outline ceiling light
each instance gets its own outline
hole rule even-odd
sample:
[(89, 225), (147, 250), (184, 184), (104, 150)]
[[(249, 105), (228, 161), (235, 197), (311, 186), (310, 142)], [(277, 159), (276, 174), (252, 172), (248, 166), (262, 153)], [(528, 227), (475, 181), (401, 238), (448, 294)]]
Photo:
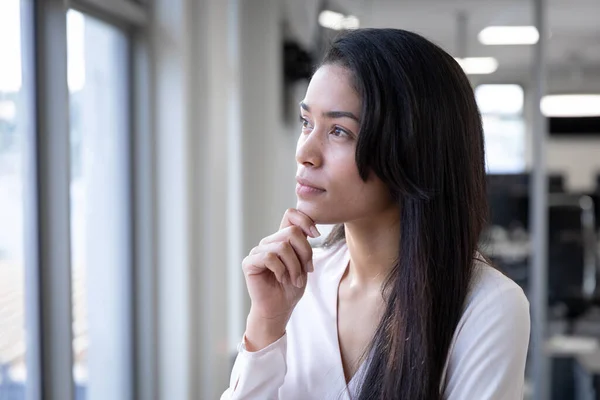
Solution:
[(465, 58), (456, 58), (456, 60), (460, 65), (463, 69), (465, 73), (469, 75), (484, 74), (490, 74), (496, 71), (498, 67), (498, 62), (495, 58), (491, 57), (469, 57)]
[(485, 45), (529, 45), (537, 43), (539, 39), (539, 31), (533, 26), (490, 26), (485, 28), (478, 34), (478, 38), (481, 43)]
[(568, 95), (548, 95), (543, 97), (540, 104), (541, 112), (547, 117), (600, 117), (600, 94), (570, 94)]
[(359, 26), (359, 19), (355, 16), (350, 15), (346, 16), (340, 13), (328, 10), (325, 10), (320, 13), (318, 20), (320, 25), (326, 28), (337, 30), (342, 30), (357, 29)]

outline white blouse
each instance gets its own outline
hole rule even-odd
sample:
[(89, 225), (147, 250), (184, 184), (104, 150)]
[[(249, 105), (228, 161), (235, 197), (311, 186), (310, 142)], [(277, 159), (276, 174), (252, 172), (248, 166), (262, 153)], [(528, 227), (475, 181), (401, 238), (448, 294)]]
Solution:
[[(350, 400), (357, 397), (359, 384), (367, 363), (363, 363), (350, 382), (346, 384), (339, 347), (337, 327), (337, 299), (339, 283), (351, 258), (347, 247), (344, 243), (328, 249), (315, 249), (313, 257), (314, 272), (309, 274), (305, 293), (293, 312), (284, 336), (274, 343), (257, 352), (248, 352), (242, 343), (231, 374), (230, 387), (222, 395), (221, 400), (305, 400), (309, 399), (330, 400)], [(441, 389), (445, 400), (511, 400), (523, 398), (524, 373), (530, 330), (529, 303), (521, 288), (501, 273), (484, 263), (477, 262), (473, 284), (450, 346)]]

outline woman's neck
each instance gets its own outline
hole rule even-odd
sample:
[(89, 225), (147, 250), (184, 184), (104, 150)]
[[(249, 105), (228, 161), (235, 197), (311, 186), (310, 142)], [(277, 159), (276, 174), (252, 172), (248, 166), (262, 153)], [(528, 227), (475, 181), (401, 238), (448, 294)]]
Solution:
[(358, 288), (377, 287), (381, 287), (398, 258), (400, 238), (400, 211), (396, 208), (391, 208), (378, 216), (367, 221), (356, 221), (345, 224), (345, 235), (350, 254), (350, 265), (345, 277), (351, 286)]

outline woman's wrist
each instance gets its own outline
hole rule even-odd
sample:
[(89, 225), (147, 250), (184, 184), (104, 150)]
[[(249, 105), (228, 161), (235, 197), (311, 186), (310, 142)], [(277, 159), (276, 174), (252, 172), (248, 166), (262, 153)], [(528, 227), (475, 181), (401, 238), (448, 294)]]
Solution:
[(255, 315), (251, 311), (248, 317), (245, 335), (245, 342), (246, 350), (253, 352), (261, 350), (280, 339), (285, 333), (288, 318), (282, 319), (266, 319)]

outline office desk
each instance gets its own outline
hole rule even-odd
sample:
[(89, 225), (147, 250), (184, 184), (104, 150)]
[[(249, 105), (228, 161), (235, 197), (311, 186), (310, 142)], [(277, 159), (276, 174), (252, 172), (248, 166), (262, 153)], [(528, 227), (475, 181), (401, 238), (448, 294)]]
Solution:
[(600, 400), (600, 351), (587, 354), (581, 354), (576, 357), (576, 374), (577, 400)]
[(555, 334), (545, 342), (545, 351), (549, 358), (551, 369), (550, 384), (550, 400), (600, 400), (595, 397), (594, 380), (596, 360), (598, 367), (597, 371), (600, 377), (600, 342), (593, 336), (587, 336)]

